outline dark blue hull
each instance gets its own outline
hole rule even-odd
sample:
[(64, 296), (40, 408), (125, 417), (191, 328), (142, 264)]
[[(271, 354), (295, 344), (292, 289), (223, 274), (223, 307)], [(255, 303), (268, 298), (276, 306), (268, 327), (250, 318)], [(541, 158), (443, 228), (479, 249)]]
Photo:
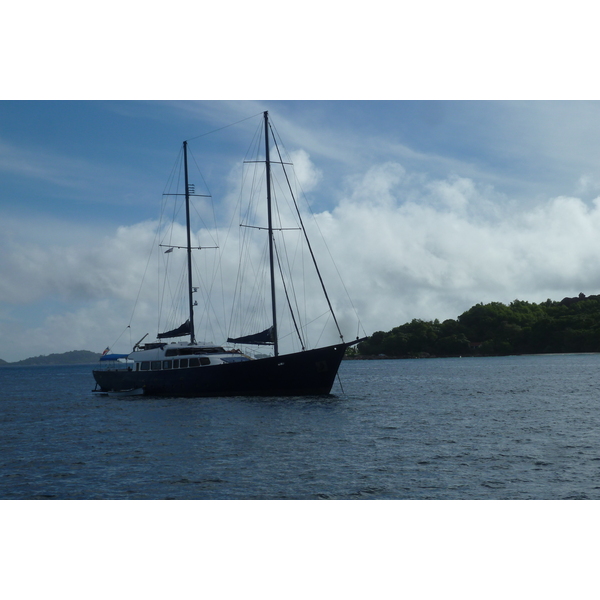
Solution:
[(275, 357), (233, 363), (192, 368), (155, 371), (115, 370), (94, 370), (93, 374), (97, 384), (97, 391), (106, 392), (123, 392), (136, 389), (143, 390), (144, 395), (155, 396), (195, 397), (234, 396), (284, 396), (325, 395), (330, 393), (338, 369), (347, 347), (351, 344), (343, 344)]

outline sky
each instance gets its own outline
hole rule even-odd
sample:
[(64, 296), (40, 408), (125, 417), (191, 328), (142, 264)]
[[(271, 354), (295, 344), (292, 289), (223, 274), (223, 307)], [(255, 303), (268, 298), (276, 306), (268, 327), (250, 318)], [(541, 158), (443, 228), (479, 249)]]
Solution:
[[(0, 102), (0, 319), (1, 358), (10, 362), (37, 355), (84, 349), (99, 352), (116, 341), (130, 321), (158, 215), (162, 191), (182, 142), (232, 124), (238, 124), (190, 142), (217, 207), (233, 193), (235, 177), (261, 112), (266, 110), (296, 162), (297, 173), (366, 335), (417, 319), (453, 319), (478, 302), (525, 300), (537, 302), (600, 291), (600, 101), (391, 100), (387, 101), (318, 100), (92, 101), (5, 100)], [(129, 331), (113, 349), (123, 351), (147, 331)], [(351, 314), (341, 312), (350, 340), (356, 333)]]

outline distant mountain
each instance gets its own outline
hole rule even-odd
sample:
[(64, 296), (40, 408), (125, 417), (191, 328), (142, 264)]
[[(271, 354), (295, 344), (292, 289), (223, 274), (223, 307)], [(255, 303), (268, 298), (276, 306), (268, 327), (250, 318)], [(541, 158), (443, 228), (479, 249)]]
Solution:
[(84, 350), (78, 350), (57, 354), (53, 354), (28, 358), (23, 360), (10, 363), (0, 359), (0, 366), (29, 366), (62, 365), (71, 365), (97, 363), (102, 354)]

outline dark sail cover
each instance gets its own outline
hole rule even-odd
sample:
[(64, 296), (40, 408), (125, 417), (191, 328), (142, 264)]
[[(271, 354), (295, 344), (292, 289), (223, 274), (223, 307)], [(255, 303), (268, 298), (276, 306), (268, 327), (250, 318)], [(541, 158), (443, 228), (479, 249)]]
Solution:
[(160, 339), (166, 338), (179, 337), (183, 336), (190, 335), (191, 331), (189, 318), (186, 322), (177, 328), (163, 333), (159, 333), (157, 337)]
[(265, 345), (274, 344), (273, 333), (273, 326), (261, 332), (241, 337), (235, 338), (228, 338), (227, 341), (231, 343), (241, 343), (261, 345)]

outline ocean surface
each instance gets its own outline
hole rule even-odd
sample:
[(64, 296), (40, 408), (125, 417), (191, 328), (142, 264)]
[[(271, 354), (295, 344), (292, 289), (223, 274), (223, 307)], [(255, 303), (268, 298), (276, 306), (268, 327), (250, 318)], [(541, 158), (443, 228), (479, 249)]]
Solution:
[(115, 398), (93, 395), (92, 367), (0, 367), (0, 499), (536, 499), (599, 499), (600, 491), (600, 354), (486, 358), (344, 361), (331, 396), (303, 398)]

